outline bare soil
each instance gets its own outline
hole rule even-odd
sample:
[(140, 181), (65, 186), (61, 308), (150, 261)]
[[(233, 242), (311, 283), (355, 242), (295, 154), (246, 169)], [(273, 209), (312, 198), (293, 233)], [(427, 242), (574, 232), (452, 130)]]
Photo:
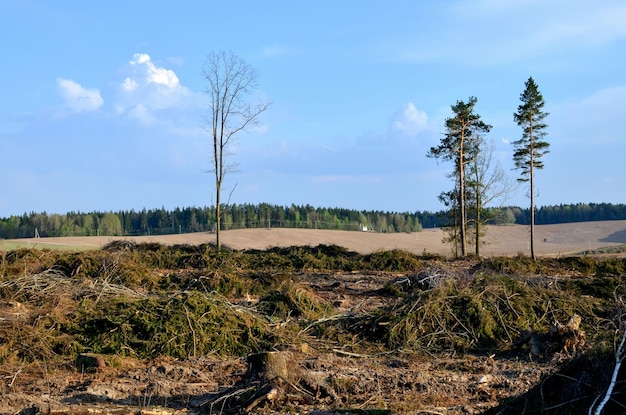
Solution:
[[(243, 229), (222, 231), (221, 235), (222, 243), (234, 249), (264, 249), (272, 247), (331, 245), (336, 245), (364, 254), (377, 251), (397, 249), (419, 254), (425, 252), (447, 255), (451, 253), (449, 245), (443, 243), (444, 232), (439, 228), (427, 229), (417, 233), (383, 233), (325, 230), (274, 228), (264, 229)], [(551, 225), (537, 225), (535, 229), (535, 251), (537, 255), (548, 256), (562, 256), (582, 253), (589, 250), (626, 244), (626, 220), (610, 221), (586, 222)], [(33, 247), (42, 246), (52, 246), (101, 247), (114, 240), (125, 239), (137, 242), (155, 242), (167, 245), (186, 244), (192, 245), (215, 242), (215, 235), (210, 233), (191, 233), (185, 234), (125, 237), (66, 237), (13, 240)], [(503, 225), (501, 226), (488, 226), (485, 240), (488, 244), (481, 248), (481, 255), (487, 256), (516, 255), (520, 253), (527, 254), (529, 250), (529, 227), (521, 225)]]

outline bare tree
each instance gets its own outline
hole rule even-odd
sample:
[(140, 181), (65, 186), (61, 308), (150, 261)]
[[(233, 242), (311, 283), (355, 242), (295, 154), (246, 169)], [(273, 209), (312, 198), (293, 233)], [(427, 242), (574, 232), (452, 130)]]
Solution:
[(470, 211), (468, 223), (473, 224), (475, 255), (480, 257), (480, 248), (483, 243), (481, 239), (485, 234), (485, 226), (489, 221), (494, 219), (492, 214), (485, 210), (485, 207), (495, 202), (500, 202), (500, 206), (506, 201), (508, 197), (517, 187), (512, 182), (506, 175), (504, 171), (499, 164), (493, 164), (493, 155), (495, 147), (493, 140), (487, 141), (481, 138), (478, 145), (473, 149), (477, 152), (470, 159), (468, 166), (468, 171), (467, 184), (469, 189), (468, 202)]
[(229, 157), (233, 155), (229, 150), (237, 135), (248, 127), (258, 124), (258, 116), (269, 108), (270, 102), (262, 102), (252, 105), (248, 100), (253, 91), (257, 88), (258, 72), (241, 58), (231, 52), (210, 52), (205, 62), (202, 74), (208, 85), (205, 91), (210, 100), (209, 104), (210, 114), (206, 129), (212, 139), (212, 163), (210, 172), (214, 173), (216, 192), (216, 203), (215, 207), (216, 219), (216, 245), (218, 252), (221, 248), (220, 238), (221, 222), (221, 193), (224, 177), (236, 168), (236, 163), (229, 162)]

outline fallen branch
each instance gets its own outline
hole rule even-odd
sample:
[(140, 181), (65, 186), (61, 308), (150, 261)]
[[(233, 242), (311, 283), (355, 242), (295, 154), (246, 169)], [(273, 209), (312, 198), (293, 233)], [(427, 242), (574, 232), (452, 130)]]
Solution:
[(397, 352), (397, 350), (390, 350), (390, 351), (373, 354), (361, 354), (350, 352), (344, 351), (340, 349), (331, 349), (334, 353), (351, 357), (362, 358), (374, 358), (380, 356), (392, 354)]
[(306, 327), (301, 330), (297, 335), (301, 335), (306, 332), (313, 327), (319, 324), (322, 324), (329, 321), (334, 321), (338, 320), (351, 318), (355, 316), (351, 314), (340, 314), (342, 315), (331, 316), (333, 317), (322, 318), (315, 321), (311, 323)]
[(12, 379), (8, 386), (11, 388), (12, 388), (18, 375), (21, 373), (22, 369), (24, 366), (24, 362), (22, 362), (22, 364), (15, 374), (12, 377)]

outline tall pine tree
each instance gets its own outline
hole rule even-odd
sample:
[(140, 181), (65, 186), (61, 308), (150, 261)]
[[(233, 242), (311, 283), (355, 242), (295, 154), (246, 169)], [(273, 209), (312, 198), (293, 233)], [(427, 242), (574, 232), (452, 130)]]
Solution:
[(534, 237), (535, 213), (535, 170), (543, 169), (544, 165), (541, 159), (548, 152), (549, 144), (544, 139), (547, 134), (544, 120), (549, 114), (542, 110), (545, 104), (542, 94), (531, 76), (525, 84), (525, 90), (520, 96), (521, 103), (514, 115), (514, 120), (523, 130), (522, 137), (513, 143), (515, 150), (513, 156), (516, 168), (520, 170), (519, 182), (529, 182), (530, 212), (530, 243), (531, 257), (535, 260)]
[(467, 186), (465, 174), (466, 165), (470, 162), (476, 153), (482, 133), (490, 132), (491, 126), (483, 122), (480, 116), (473, 111), (478, 98), (470, 97), (467, 102), (458, 100), (456, 104), (451, 106), (454, 115), (445, 120), (446, 132), (439, 146), (431, 148), (427, 156), (454, 162), (456, 172), (455, 181), (458, 187), (457, 191), (459, 215), (458, 221), (459, 227), (459, 239), (462, 257), (466, 256), (467, 252), (466, 245), (467, 240), (466, 229), (467, 218), (466, 211), (466, 194)]

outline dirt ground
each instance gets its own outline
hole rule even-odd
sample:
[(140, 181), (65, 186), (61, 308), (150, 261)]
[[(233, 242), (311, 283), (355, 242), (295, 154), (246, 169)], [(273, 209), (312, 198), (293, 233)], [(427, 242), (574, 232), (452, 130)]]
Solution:
[[(332, 348), (316, 344), (316, 339), (303, 332), (300, 344), (294, 344), (290, 350), (292, 370), (301, 370), (312, 390), (318, 389), (317, 396), (299, 396), (280, 408), (271, 409), (262, 405), (249, 412), (255, 414), (275, 414), (282, 413), (314, 415), (356, 413), (431, 414), (459, 415), (464, 414), (478, 414), (497, 405), (499, 400), (524, 393), (538, 383), (545, 374), (553, 372), (560, 360), (568, 356), (557, 356), (549, 361), (535, 361), (515, 355), (448, 354), (433, 356), (400, 351), (366, 355), (351, 352), (353, 344), (342, 344)], [(105, 367), (96, 371), (79, 372), (70, 361), (65, 367), (47, 367), (45, 361), (32, 365), (0, 368), (5, 385), (0, 387), (0, 413), (5, 414), (187, 414), (223, 413), (219, 407), (202, 405), (217, 393), (233, 386), (245, 376), (248, 366), (244, 359), (205, 356), (194, 359), (180, 360), (165, 358), (149, 362), (109, 357)], [(353, 273), (336, 275), (318, 274), (302, 275), (299, 281), (306, 284), (320, 297), (334, 305), (336, 315), (371, 312), (394, 299), (375, 294), (390, 279), (390, 275), (372, 275)], [(389, 412), (374, 412), (383, 408)]]
[[(497, 405), (499, 400), (520, 395), (539, 383), (544, 374), (553, 372), (560, 362), (569, 356), (557, 354), (550, 361), (536, 361), (515, 355), (418, 355), (400, 350), (390, 353), (364, 355), (354, 352), (350, 344), (321, 345), (304, 331), (300, 343), (292, 345), (290, 351), (294, 367), (306, 374), (308, 382), (317, 395), (303, 399), (301, 395), (282, 408), (271, 410), (260, 404), (252, 413), (284, 413), (313, 415), (349, 413), (337, 408), (350, 408), (361, 413), (384, 413), (363, 411), (383, 408), (394, 414), (478, 414)], [(205, 356), (187, 360), (164, 358), (152, 362), (109, 357), (104, 367), (92, 372), (78, 370), (72, 361), (61, 367), (40, 363), (0, 367), (0, 414), (161, 414), (222, 413), (222, 408), (203, 405), (212, 396), (233, 386), (244, 377), (248, 369), (245, 359)], [(409, 234), (389, 234), (276, 228), (226, 231), (222, 234), (224, 244), (236, 249), (302, 245), (335, 244), (362, 253), (393, 249), (448, 254), (450, 249), (441, 243), (443, 233), (438, 229)], [(334, 315), (372, 312), (394, 300), (376, 293), (394, 276), (386, 274), (341, 273), (300, 275), (299, 280), (318, 296), (334, 306)], [(564, 255), (607, 246), (626, 244), (626, 221), (537, 226), (537, 251), (541, 256)], [(528, 226), (489, 227), (488, 238), (493, 242), (482, 250), (484, 255), (514, 255), (528, 250)], [(115, 239), (129, 239), (173, 244), (200, 244), (214, 241), (215, 235), (204, 233), (126, 238), (97, 237), (45, 239), (45, 243), (76, 246), (101, 246)], [(38, 241), (26, 240), (35, 246)]]
[[(263, 249), (275, 247), (327, 244), (335, 244), (363, 254), (383, 250), (399, 249), (419, 254), (425, 251), (445, 255), (450, 255), (450, 246), (441, 242), (445, 233), (440, 229), (426, 229), (418, 233), (393, 233), (389, 234), (365, 232), (277, 228), (265, 229), (244, 229), (223, 231), (221, 235), (223, 244), (234, 249)], [(551, 225), (537, 225), (535, 231), (535, 251), (537, 255), (548, 256), (568, 255), (601, 248), (626, 244), (626, 220), (614, 221), (586, 222)], [(29, 246), (55, 246), (100, 247), (114, 240), (125, 239), (141, 242), (156, 242), (168, 245), (181, 244), (201, 244), (215, 241), (215, 235), (207, 232), (156, 236), (120, 237), (70, 237), (13, 240)], [(520, 253), (529, 254), (529, 227), (521, 225), (505, 225), (501, 226), (488, 226), (485, 240), (488, 244), (480, 249), (483, 256), (514, 255)]]

